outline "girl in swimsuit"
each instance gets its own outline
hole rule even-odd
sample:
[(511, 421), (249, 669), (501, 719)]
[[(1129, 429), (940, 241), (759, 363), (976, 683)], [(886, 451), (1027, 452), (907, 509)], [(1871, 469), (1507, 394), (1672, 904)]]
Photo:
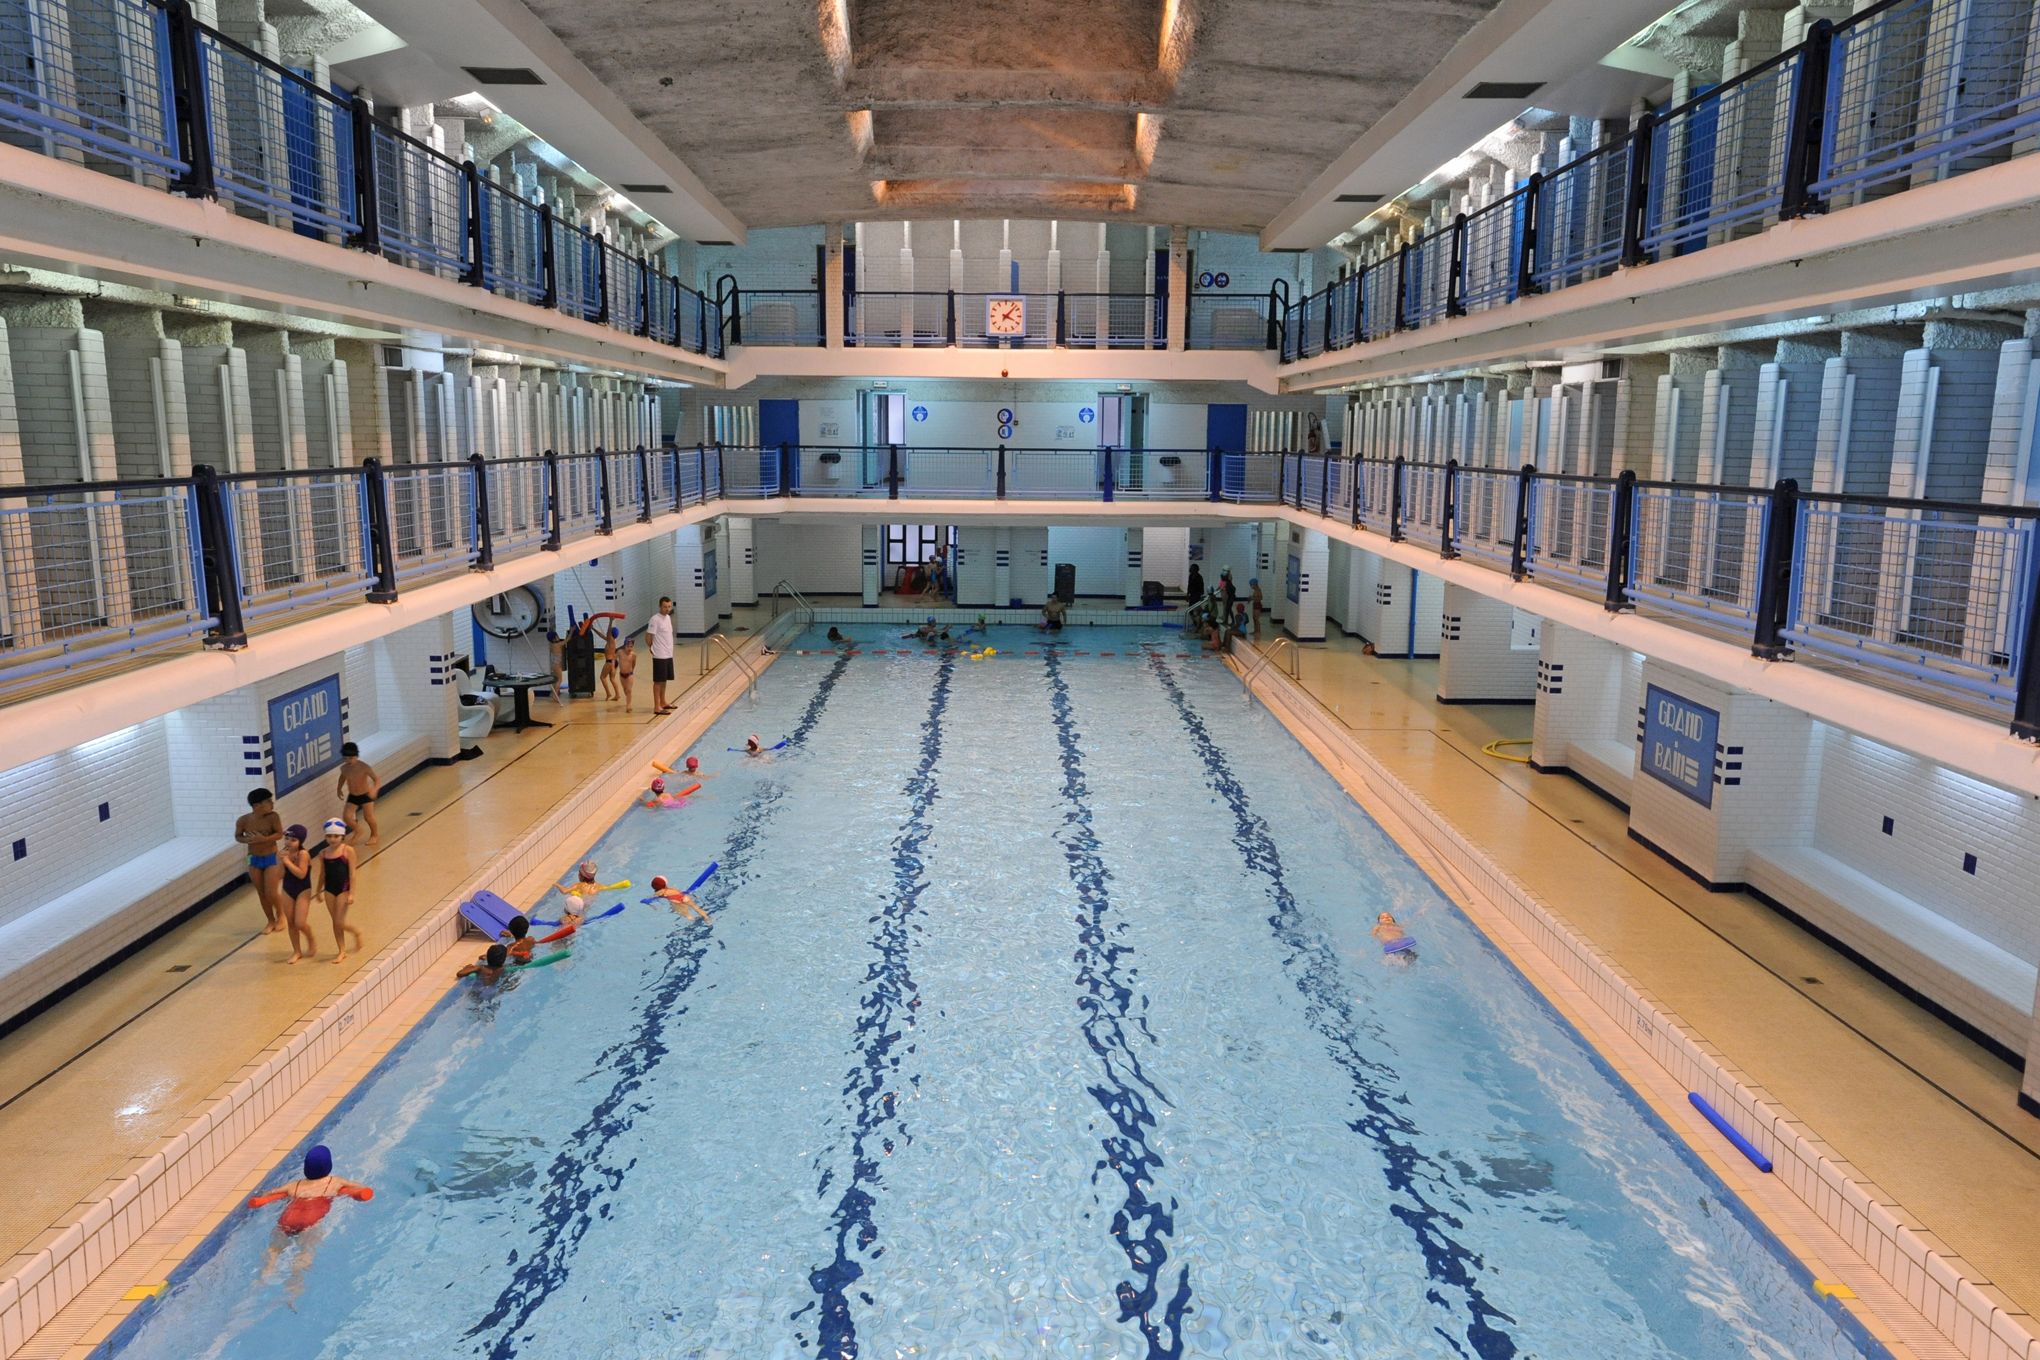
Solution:
[(346, 917), (353, 900), (352, 875), (355, 864), (355, 851), (345, 843), (347, 828), (343, 820), (329, 819), (323, 826), (325, 847), (318, 859), (322, 880), (321, 887), (332, 921), (336, 951), (335, 964), (346, 960), (347, 937), (351, 936), (356, 950), (362, 947), (361, 931), (346, 924)]
[[(364, 1202), (373, 1198), (372, 1188), (352, 1183), (332, 1175), (332, 1153), (322, 1144), (307, 1151), (304, 1161), (304, 1177), (280, 1189), (255, 1196), (247, 1202), (251, 1210), (281, 1201), (287, 1201), (277, 1223), (279, 1234), (270, 1245), (261, 1276), (265, 1283), (272, 1277), (283, 1248), (325, 1218), (336, 1198), (343, 1196)], [(301, 1246), (288, 1291), (293, 1305), (303, 1287), (304, 1276), (311, 1262), (312, 1253), (309, 1244)]]
[(308, 829), (299, 823), (286, 828), (281, 852), (282, 896), (293, 952), (288, 962), (293, 965), (308, 955), (316, 955), (316, 940), (309, 922), (309, 912), (313, 895), (311, 881), (312, 869), (311, 856), (304, 845)]

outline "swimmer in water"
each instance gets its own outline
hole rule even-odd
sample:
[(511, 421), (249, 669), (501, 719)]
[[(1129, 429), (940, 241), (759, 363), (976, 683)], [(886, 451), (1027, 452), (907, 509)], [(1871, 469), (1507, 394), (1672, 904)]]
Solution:
[(671, 904), (676, 914), (697, 916), (703, 923), (710, 923), (710, 917), (690, 893), (672, 888), (665, 876), (655, 876), (651, 881), (652, 895)]
[(464, 966), (456, 974), (456, 981), (472, 976), (476, 977), (482, 986), (492, 986), (500, 981), (508, 962), (508, 951), (505, 945), (498, 943), (490, 946), (482, 957), (475, 962)]
[(829, 629), (827, 635), (827, 640), (832, 643), (840, 644), (848, 641), (847, 637), (837, 627), (832, 625)]
[(745, 751), (746, 755), (755, 756), (761, 754), (763, 750), (762, 741), (757, 734), (752, 734), (746, 739)]
[[(373, 1198), (372, 1188), (352, 1183), (332, 1175), (332, 1153), (322, 1144), (307, 1151), (303, 1164), (304, 1177), (274, 1191), (256, 1195), (247, 1202), (251, 1210), (281, 1201), (287, 1201), (277, 1221), (278, 1236), (272, 1239), (260, 1278), (265, 1284), (272, 1278), (282, 1250), (325, 1218), (336, 1198), (346, 1197), (365, 1202)], [(290, 1306), (294, 1309), (313, 1255), (309, 1238), (300, 1245), (287, 1292)]]
[(684, 768), (687, 774), (696, 775), (700, 773), (700, 759), (695, 756), (688, 756), (684, 763)]
[(667, 786), (663, 777), (656, 777), (651, 782), (648, 795), (640, 800), (640, 806), (651, 808), (677, 808), (685, 806), (687, 801), (686, 796), (672, 796), (667, 794)]
[[(1385, 911), (1380, 913), (1370, 935), (1385, 946), (1409, 939), (1408, 933), (1391, 913)], [(1403, 948), (1384, 954), (1390, 960), (1406, 964), (1415, 960), (1414, 942)]]
[(578, 877), (574, 883), (556, 885), (557, 891), (572, 898), (586, 898), (594, 895), (601, 890), (596, 881), (598, 869), (596, 862), (589, 860), (583, 860), (578, 867)]

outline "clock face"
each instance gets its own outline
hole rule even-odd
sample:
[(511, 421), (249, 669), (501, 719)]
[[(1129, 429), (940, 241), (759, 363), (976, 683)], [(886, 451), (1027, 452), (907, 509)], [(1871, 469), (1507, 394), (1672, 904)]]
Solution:
[(989, 336), (1019, 336), (1025, 334), (1025, 299), (1021, 297), (1005, 297), (995, 296), (987, 299), (987, 312), (986, 331)]

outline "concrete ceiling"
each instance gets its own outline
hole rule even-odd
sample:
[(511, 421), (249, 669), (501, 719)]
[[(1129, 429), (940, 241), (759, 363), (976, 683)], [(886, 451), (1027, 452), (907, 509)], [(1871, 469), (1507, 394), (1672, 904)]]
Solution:
[(538, 20), (748, 227), (903, 217), (1083, 217), (1258, 231), (1415, 88), (1498, 0), (797, 0), (525, 0)]

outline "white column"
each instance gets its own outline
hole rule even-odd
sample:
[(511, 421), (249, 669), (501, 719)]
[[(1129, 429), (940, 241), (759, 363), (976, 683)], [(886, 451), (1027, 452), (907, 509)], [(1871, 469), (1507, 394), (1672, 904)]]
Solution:
[[(1323, 641), (1325, 636), (1325, 605), (1328, 577), (1329, 540), (1322, 531), (1311, 529), (1292, 529), (1282, 578), (1278, 586), (1288, 607), (1284, 629), (1300, 641)], [(1291, 580), (1295, 585), (1295, 598), (1290, 598)]]
[(1006, 607), (1014, 597), (1012, 586), (1012, 530), (1003, 527), (995, 530), (993, 538), (994, 561), (993, 572), (992, 603), (994, 607)]
[(1144, 577), (1143, 562), (1144, 531), (1136, 526), (1124, 530), (1125, 546), (1125, 603), (1130, 607), (1139, 605), (1141, 601), (1141, 590)]
[(746, 516), (730, 516), (726, 518), (723, 539), (728, 603), (737, 606), (755, 605), (760, 600), (755, 571), (754, 526), (752, 519)]
[(881, 528), (876, 525), (864, 525), (862, 529), (862, 604), (866, 607), (874, 607), (878, 604), (881, 589), (882, 551)]
[(1536, 697), (1539, 655), (1536, 622), (1518, 628), (1514, 607), (1460, 586), (1445, 584), (1437, 696), (1442, 703), (1529, 703)]
[(675, 530), (672, 537), (673, 565), (674, 630), (678, 635), (700, 637), (713, 630), (715, 622), (705, 594), (703, 577), (704, 559), (701, 525), (695, 524)]

